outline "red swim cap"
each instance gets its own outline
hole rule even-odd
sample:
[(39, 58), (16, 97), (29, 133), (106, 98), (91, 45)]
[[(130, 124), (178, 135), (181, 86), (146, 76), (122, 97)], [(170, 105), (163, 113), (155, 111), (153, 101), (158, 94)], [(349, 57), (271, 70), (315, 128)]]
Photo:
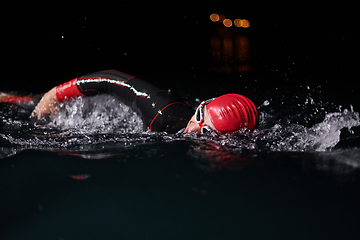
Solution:
[(247, 98), (241, 95), (237, 94), (225, 94), (215, 99), (206, 105), (207, 112), (209, 116), (211, 121), (216, 129), (222, 133), (226, 133), (236, 131), (244, 127), (253, 130), (258, 127), (258, 115), (257, 110), (253, 102)]

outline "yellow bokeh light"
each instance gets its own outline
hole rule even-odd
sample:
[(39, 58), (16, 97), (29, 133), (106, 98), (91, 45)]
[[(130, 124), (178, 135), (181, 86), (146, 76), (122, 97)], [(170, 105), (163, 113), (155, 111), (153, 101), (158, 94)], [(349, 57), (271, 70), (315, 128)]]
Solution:
[(222, 14), (218, 14), (214, 13), (210, 15), (210, 20), (213, 22), (222, 22), (225, 27), (231, 27), (234, 25), (237, 27), (241, 27), (246, 28), (250, 27), (250, 23), (248, 20), (244, 19), (236, 19), (233, 21), (230, 19), (224, 18), (226, 17)]
[(241, 21), (243, 23), (241, 24), (243, 28), (247, 28), (250, 27), (250, 22), (248, 20), (244, 19)]
[(223, 21), (223, 25), (226, 27), (231, 27), (232, 25), (232, 21), (229, 19), (224, 19)]
[(237, 28), (238, 27), (248, 28), (250, 26), (250, 22), (248, 20), (244, 19), (236, 19), (234, 20), (234, 24)]
[(210, 17), (211, 21), (216, 22), (218, 22), (220, 19), (219, 15), (215, 13), (211, 14)]
[(240, 19), (236, 19), (234, 20), (234, 24), (236, 27), (240, 27), (240, 22), (239, 24)]

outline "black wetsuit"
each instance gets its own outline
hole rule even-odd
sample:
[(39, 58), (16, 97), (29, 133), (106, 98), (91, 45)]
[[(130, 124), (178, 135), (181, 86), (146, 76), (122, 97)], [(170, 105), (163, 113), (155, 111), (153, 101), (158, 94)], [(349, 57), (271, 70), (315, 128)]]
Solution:
[(144, 124), (144, 130), (150, 129), (153, 132), (159, 132), (176, 133), (186, 126), (188, 122), (194, 113), (193, 109), (187, 105), (177, 100), (166, 91), (158, 89), (157, 87), (143, 80), (127, 74), (113, 70), (106, 70), (82, 76), (76, 79), (76, 85), (81, 94), (88, 96), (101, 93), (112, 94), (119, 98), (120, 101), (127, 105), (139, 114), (143, 120)]

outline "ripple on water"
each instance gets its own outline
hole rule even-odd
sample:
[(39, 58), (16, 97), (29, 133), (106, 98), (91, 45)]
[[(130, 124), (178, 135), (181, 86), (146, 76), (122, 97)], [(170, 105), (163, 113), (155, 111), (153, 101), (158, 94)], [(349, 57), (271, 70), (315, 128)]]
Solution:
[[(143, 130), (143, 123), (139, 115), (134, 112), (127, 106), (111, 96), (100, 95), (83, 99), (79, 98), (61, 105), (61, 110), (50, 123), (43, 125), (31, 122), (28, 117), (24, 118), (15, 117), (18, 106), (2, 109), (0, 140), (1, 145), (0, 152), (0, 157), (7, 157), (25, 149), (44, 149), (78, 151), (110, 151), (137, 145), (158, 142), (188, 141), (214, 144), (223, 147), (228, 151), (236, 151), (243, 149), (254, 151), (295, 152), (315, 151), (320, 152), (331, 151), (340, 141), (341, 130), (346, 129), (357, 138), (360, 133), (353, 133), (351, 129), (360, 125), (359, 114), (352, 109), (329, 113), (324, 112), (324, 117), (322, 121), (307, 127), (293, 121), (294, 117), (289, 115), (275, 116), (271, 110), (272, 104), (267, 100), (259, 107), (260, 117), (260, 128), (252, 132), (246, 129), (241, 130), (234, 133), (216, 137), (203, 135), (185, 134), (171, 135), (163, 133), (151, 133)], [(31, 111), (27, 111), (29, 116)]]

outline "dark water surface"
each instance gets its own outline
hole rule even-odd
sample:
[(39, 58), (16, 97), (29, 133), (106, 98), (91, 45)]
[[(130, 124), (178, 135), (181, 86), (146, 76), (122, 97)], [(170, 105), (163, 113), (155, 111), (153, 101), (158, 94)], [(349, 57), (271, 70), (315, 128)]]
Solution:
[[(311, 24), (306, 25), (296, 17), (270, 21), (246, 11), (236, 11), (216, 3), (212, 8), (198, 8), (185, 4), (179, 5), (177, 10), (164, 12), (138, 11), (134, 4), (123, 4), (122, 14), (100, 17), (83, 11), (73, 15), (50, 16), (36, 15), (18, 15), (20, 24), (5, 27), (8, 38), (4, 45), (13, 50), (12, 54), (5, 55), (7, 63), (3, 79), (8, 79), (0, 90), (21, 94), (38, 94), (80, 75), (104, 69), (117, 69), (148, 80), (172, 92), (194, 108), (202, 100), (230, 92), (240, 93), (252, 99), (257, 106), (260, 116), (260, 128), (252, 133), (245, 130), (219, 137), (142, 132), (142, 120), (118, 100), (106, 95), (76, 100), (63, 104), (59, 113), (52, 122), (34, 123), (28, 118), (35, 104), (15, 106), (0, 103), (0, 239), (266, 239), (358, 239), (360, 235), (360, 130), (358, 88), (354, 80), (352, 33), (349, 28), (350, 21), (333, 21), (330, 15), (311, 19)], [(229, 18), (248, 18), (251, 24), (249, 29), (227, 28), (209, 21), (209, 14), (220, 10)], [(13, 39), (23, 39), (21, 45)]]
[(240, 237), (247, 239), (302, 239), (306, 238), (349, 239), (359, 235), (360, 190), (359, 171), (360, 160), (359, 139), (359, 114), (353, 110), (346, 110), (325, 114), (324, 120), (307, 127), (294, 122), (295, 116), (282, 116), (279, 120), (272, 114), (271, 103), (266, 102), (259, 109), (261, 113), (259, 130), (251, 132), (245, 130), (219, 137), (189, 135), (185, 136), (142, 132), (142, 123), (139, 117), (128, 111), (127, 107), (110, 96), (99, 96), (75, 100), (63, 105), (61, 111), (50, 124), (41, 125), (28, 121), (25, 107), (20, 115), (20, 106), (5, 106), (2, 111), (1, 150), (1, 219), (3, 239), (100, 239), (107, 238), (136, 239), (236, 239)]
[[(197, 163), (198, 159), (188, 155), (189, 143), (159, 143), (121, 151), (117, 156), (104, 160), (92, 160), (50, 152), (36, 151), (27, 151), (3, 161), (1, 171), (3, 180), (2, 191), (8, 193), (1, 200), (3, 208), (2, 212), (3, 239), (100, 239), (107, 238), (140, 239), (172, 238), (177, 239), (234, 239), (241, 237), (248, 239), (301, 239), (305, 238), (348, 239), (358, 235), (359, 193), (358, 170), (348, 169), (349, 166), (335, 165), (329, 156), (322, 157), (310, 154), (240, 154), (233, 159), (239, 168), (235, 171), (201, 171), (202, 167), (209, 167), (208, 163)], [(322, 172), (317, 169), (323, 163), (329, 170)], [(85, 180), (75, 180), (79, 174), (85, 174)], [(346, 173), (338, 173), (336, 168), (347, 169)]]

